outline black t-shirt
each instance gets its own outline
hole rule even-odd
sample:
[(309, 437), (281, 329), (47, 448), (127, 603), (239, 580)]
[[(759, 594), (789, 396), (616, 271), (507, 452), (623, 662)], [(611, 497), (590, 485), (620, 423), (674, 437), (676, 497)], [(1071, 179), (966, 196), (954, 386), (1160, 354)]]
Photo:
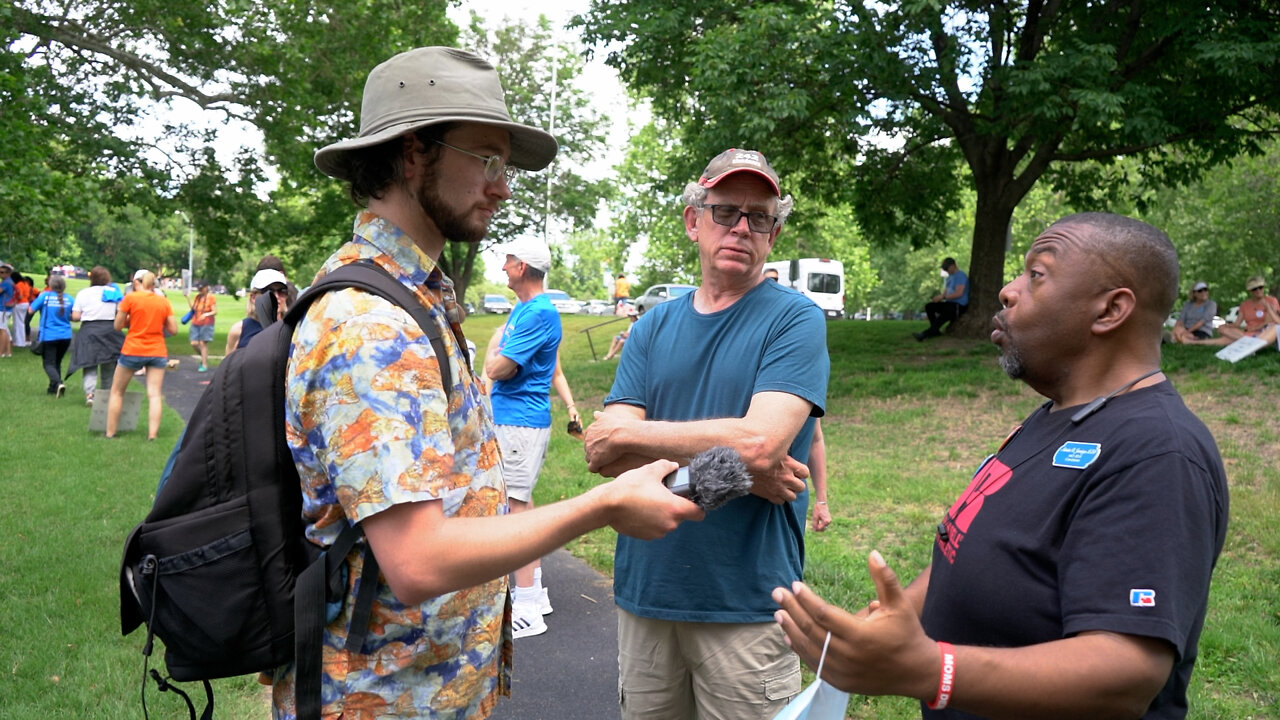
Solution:
[[(1168, 682), (1155, 699), (1144, 718), (1183, 718), (1186, 713), (1186, 692), (1205, 615), (1212, 570), (1223, 544), (1228, 519), (1228, 492), (1223, 466), (1213, 437), (1167, 381), (1118, 396), (1078, 424), (1071, 423), (1072, 408), (1050, 413), (1044, 405), (977, 471), (968, 488), (950, 508), (937, 535), (922, 622), (930, 638), (958, 644), (1016, 648), (1055, 640), (1094, 630), (1160, 638), (1174, 646), (1177, 658)], [(924, 717), (974, 718), (954, 710), (935, 712), (922, 707)]]

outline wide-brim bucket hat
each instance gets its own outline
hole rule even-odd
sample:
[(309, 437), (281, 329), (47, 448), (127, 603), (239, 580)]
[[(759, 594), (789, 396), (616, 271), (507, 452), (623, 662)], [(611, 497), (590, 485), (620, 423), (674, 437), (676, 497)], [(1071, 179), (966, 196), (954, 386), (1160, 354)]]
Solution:
[(365, 84), (360, 117), (360, 132), (356, 138), (333, 143), (317, 151), (313, 159), (317, 168), (333, 178), (349, 179), (349, 158), (352, 151), (370, 147), (429, 125), (453, 122), (474, 122), (503, 128), (509, 132), (511, 148), (508, 164), (521, 169), (535, 171), (548, 166), (559, 148), (554, 137), (541, 129), (512, 121), (496, 69), (482, 58), (468, 51), (445, 47), (424, 47), (399, 54), (373, 68)]

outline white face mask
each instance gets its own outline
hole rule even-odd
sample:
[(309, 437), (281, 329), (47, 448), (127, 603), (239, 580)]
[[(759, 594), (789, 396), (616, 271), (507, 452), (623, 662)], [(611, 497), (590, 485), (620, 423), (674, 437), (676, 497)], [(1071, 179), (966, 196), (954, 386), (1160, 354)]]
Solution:
[(774, 716), (774, 720), (844, 720), (849, 697), (849, 693), (840, 690), (820, 679), (821, 672), (830, 640), (830, 632), (828, 632), (817, 672), (818, 678), (806, 688)]

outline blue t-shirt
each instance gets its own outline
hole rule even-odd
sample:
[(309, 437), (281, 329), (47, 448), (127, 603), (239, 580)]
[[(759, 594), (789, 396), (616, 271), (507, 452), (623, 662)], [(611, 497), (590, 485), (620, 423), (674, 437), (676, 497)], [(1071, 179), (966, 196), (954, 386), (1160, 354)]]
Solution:
[(31, 303), (30, 310), (33, 314), (39, 312), (41, 316), (37, 324), (40, 329), (39, 336), (42, 341), (63, 340), (68, 340), (72, 338), (71, 318), (73, 302), (73, 298), (64, 292), (61, 296), (53, 291), (44, 291)]
[[(647, 419), (676, 421), (745, 416), (754, 394), (769, 391), (788, 392), (812, 403), (814, 418), (823, 415), (829, 371), (824, 313), (807, 298), (774, 282), (762, 282), (727, 309), (705, 315), (694, 310), (692, 293), (650, 309), (633, 327), (605, 405), (621, 403), (644, 408)], [(742, 623), (772, 621), (776, 606), (769, 593), (802, 577), (804, 557), (803, 539), (809, 494), (806, 490), (792, 502), (778, 506), (754, 495), (743, 496), (706, 515), (702, 522), (685, 523), (662, 539), (645, 542), (619, 535), (615, 559), (615, 598), (619, 607), (638, 616), (675, 621)], [(807, 463), (814, 422), (810, 418), (792, 443), (788, 454)]]
[(501, 339), (502, 347), (500, 354), (520, 366), (515, 375), (505, 380), (494, 380), (491, 398), (496, 424), (547, 429), (551, 424), (550, 392), (562, 331), (559, 315), (545, 294), (539, 294), (515, 306), (508, 319)]
[(944, 295), (948, 295), (955, 291), (956, 288), (963, 285), (964, 289), (962, 295), (949, 301), (966, 307), (969, 302), (969, 292), (970, 288), (966, 274), (958, 268), (947, 277), (944, 287)]
[(5, 277), (0, 282), (0, 308), (8, 309), (15, 304), (15, 285), (10, 277)]

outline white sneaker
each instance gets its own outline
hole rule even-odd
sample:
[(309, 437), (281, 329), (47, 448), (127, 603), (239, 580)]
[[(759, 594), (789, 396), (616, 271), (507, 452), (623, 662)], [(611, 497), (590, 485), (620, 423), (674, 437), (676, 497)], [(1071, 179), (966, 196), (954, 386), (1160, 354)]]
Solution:
[(544, 587), (541, 591), (539, 602), (539, 608), (542, 615), (548, 615), (553, 613), (553, 606), (550, 604), (548, 590)]
[(536, 606), (527, 609), (522, 606), (515, 606), (513, 610), (513, 637), (517, 639), (539, 635), (545, 633), (548, 628)]

